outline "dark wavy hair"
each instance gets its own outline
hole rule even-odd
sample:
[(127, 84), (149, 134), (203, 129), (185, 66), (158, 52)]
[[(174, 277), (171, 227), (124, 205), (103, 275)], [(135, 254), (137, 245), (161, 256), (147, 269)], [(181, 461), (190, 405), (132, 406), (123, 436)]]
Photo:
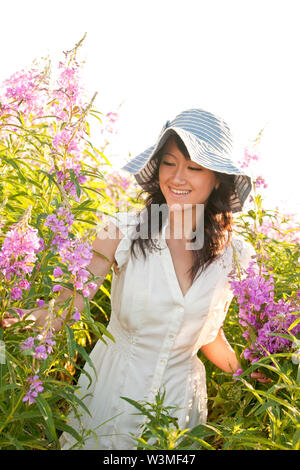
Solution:
[[(229, 244), (232, 236), (232, 212), (230, 204), (230, 199), (235, 190), (234, 175), (230, 175), (218, 172), (214, 172), (220, 184), (217, 189), (213, 189), (208, 200), (204, 210), (204, 239), (203, 248), (192, 250), (194, 261), (192, 266), (189, 272), (192, 283), (197, 274), (199, 275), (203, 271), (218, 257), (223, 250), (225, 246)], [(144, 238), (138, 237), (133, 240), (131, 246), (131, 255), (136, 256), (135, 246), (139, 247), (145, 258), (147, 250), (160, 250), (151, 237), (151, 204), (166, 204), (166, 200), (161, 191), (158, 177), (160, 164), (164, 149), (164, 145), (152, 158), (156, 164), (156, 168), (151, 178), (147, 181), (142, 190), (138, 195), (138, 201), (142, 196), (146, 195), (144, 202), (145, 206), (143, 209), (146, 213), (148, 228), (148, 238)], [(186, 159), (190, 159), (189, 153), (180, 137), (174, 133), (178, 148), (182, 152)], [(139, 233), (143, 222), (139, 222), (136, 228), (137, 233)], [(159, 232), (161, 232), (163, 220), (159, 220)]]

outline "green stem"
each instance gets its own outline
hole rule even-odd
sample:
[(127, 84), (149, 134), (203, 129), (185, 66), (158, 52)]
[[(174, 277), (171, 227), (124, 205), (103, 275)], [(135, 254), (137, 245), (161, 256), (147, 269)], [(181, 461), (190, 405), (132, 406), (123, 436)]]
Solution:
[(0, 429), (0, 435), (3, 430), (9, 422), (13, 416), (21, 401), (24, 395), (24, 392), (22, 392), (15, 406), (12, 410), (8, 417), (6, 419), (4, 423)]

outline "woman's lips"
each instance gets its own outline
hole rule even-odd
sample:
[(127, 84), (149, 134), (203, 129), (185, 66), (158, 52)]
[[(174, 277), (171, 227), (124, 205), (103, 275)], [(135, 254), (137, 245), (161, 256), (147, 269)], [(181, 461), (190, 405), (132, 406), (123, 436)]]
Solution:
[(190, 194), (191, 190), (181, 190), (169, 187), (168, 188), (169, 190), (172, 195), (173, 196), (178, 198), (182, 198), (188, 196)]

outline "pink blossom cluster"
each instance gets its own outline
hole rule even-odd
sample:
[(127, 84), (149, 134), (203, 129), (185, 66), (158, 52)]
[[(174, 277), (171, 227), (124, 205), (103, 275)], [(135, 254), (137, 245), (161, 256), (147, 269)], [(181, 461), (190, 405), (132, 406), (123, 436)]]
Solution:
[[(20, 345), (21, 350), (31, 353), (34, 359), (41, 360), (46, 360), (53, 351), (53, 346), (55, 346), (56, 342), (53, 338), (54, 330), (50, 328), (47, 332), (43, 331), (38, 335), (36, 337), (30, 336), (24, 341)], [(24, 395), (23, 402), (28, 401), (28, 405), (34, 403), (38, 393), (42, 392), (44, 389), (42, 385), (42, 381), (39, 378), (37, 374), (32, 377), (28, 377), (27, 381), (30, 385), (29, 389), (25, 396)]]
[[(83, 295), (87, 298), (90, 293), (90, 289), (94, 289), (98, 286), (92, 282), (88, 282), (90, 273), (84, 268), (89, 265), (93, 255), (92, 250), (92, 246), (89, 242), (76, 238), (71, 238), (69, 235), (69, 229), (74, 220), (74, 217), (68, 209), (59, 206), (55, 215), (49, 215), (46, 220), (45, 225), (47, 226), (54, 232), (55, 236), (52, 243), (56, 248), (60, 258), (61, 262), (65, 264), (70, 274), (75, 288), (81, 290)], [(53, 273), (55, 277), (60, 277), (63, 273), (61, 269), (56, 267)], [(53, 286), (53, 292), (58, 292), (63, 288), (59, 283)]]
[(118, 113), (114, 112), (108, 112), (105, 116), (103, 121), (103, 126), (100, 132), (102, 134), (116, 134), (117, 132), (115, 125), (119, 117)]
[[(244, 169), (249, 169), (252, 165), (253, 167), (253, 163), (258, 161), (259, 160), (259, 156), (255, 153), (251, 153), (247, 147), (244, 151), (244, 155), (243, 159), (238, 162), (239, 163), (241, 168)], [(262, 188), (267, 188), (268, 186), (265, 180), (262, 175), (258, 175), (253, 178), (255, 185), (255, 189)]]
[[(293, 312), (299, 311), (299, 307), (294, 299), (286, 300), (280, 299), (277, 303), (274, 298), (274, 288), (273, 273), (269, 274), (266, 269), (262, 268), (260, 273), (257, 266), (253, 260), (245, 272), (243, 279), (237, 280), (232, 277), (230, 281), (232, 290), (237, 299), (239, 307), (239, 322), (245, 330), (243, 334), (248, 343), (248, 347), (244, 351), (244, 357), (254, 362), (261, 357), (276, 353), (287, 351), (292, 347), (292, 340), (279, 336), (271, 336), (270, 333), (274, 333), (284, 335), (288, 335), (288, 329), (297, 318)], [(290, 330), (293, 335), (297, 335), (300, 331), (300, 323)]]
[(250, 152), (248, 148), (245, 148), (244, 151), (244, 155), (243, 159), (238, 162), (239, 163), (241, 168), (244, 169), (249, 168), (250, 164), (254, 161), (258, 161), (259, 159), (258, 155)]
[[(52, 346), (56, 345), (56, 341), (52, 339), (53, 335), (53, 331), (49, 329), (49, 331), (46, 335), (41, 333), (35, 337), (29, 336), (20, 346), (22, 351), (33, 350), (33, 357), (40, 360), (46, 360), (49, 354), (53, 352)], [(34, 345), (37, 340), (39, 343), (38, 345)]]
[(20, 300), (23, 294), (23, 290), (29, 290), (31, 286), (30, 282), (26, 279), (26, 275), (32, 273), (37, 257), (37, 253), (43, 249), (43, 242), (38, 235), (38, 231), (28, 224), (27, 215), (21, 221), (10, 228), (5, 237), (0, 252), (0, 278), (5, 285), (11, 283), (10, 288), (10, 292), (11, 300)]
[(42, 382), (37, 374), (36, 374), (32, 377), (28, 377), (27, 380), (30, 386), (28, 391), (25, 395), (22, 400), (24, 402), (28, 401), (28, 404), (32, 404), (36, 401), (35, 400), (39, 393), (41, 393), (44, 389)]
[[(121, 173), (117, 171), (113, 171), (106, 175), (106, 181), (105, 192), (111, 200), (113, 208), (116, 208), (120, 211), (124, 211), (128, 210), (128, 205), (131, 204), (127, 202), (131, 196), (134, 198), (137, 191), (135, 186), (132, 182), (128, 176), (125, 176)], [(97, 215), (101, 221), (104, 217), (100, 214)], [(101, 188), (98, 189), (101, 190)]]
[(258, 229), (262, 233), (268, 237), (280, 241), (284, 241), (297, 244), (300, 242), (300, 231), (299, 224), (294, 220), (292, 215), (282, 216), (278, 215), (274, 218), (270, 218), (264, 217), (261, 224)]
[(0, 111), (0, 115), (6, 114), (8, 123), (20, 124), (17, 118), (17, 114), (21, 113), (26, 121), (38, 116), (42, 116), (44, 113), (44, 109), (49, 97), (47, 89), (46, 79), (46, 75), (35, 69), (27, 71), (22, 70), (12, 75), (8, 80), (4, 81), (4, 92), (1, 97), (2, 107)]
[[(78, 63), (67, 54), (64, 62), (59, 63), (59, 74), (57, 80), (50, 86), (49, 70), (41, 72), (35, 69), (18, 72), (4, 82), (4, 89), (0, 98), (0, 116), (2, 123), (2, 135), (7, 134), (14, 136), (11, 131), (17, 133), (18, 147), (22, 142), (26, 150), (19, 154), (19, 158), (27, 158), (31, 153), (31, 145), (27, 140), (28, 135), (19, 123), (24, 120), (26, 125), (42, 124), (46, 130), (47, 137), (52, 138), (52, 150), (45, 153), (44, 163), (34, 163), (42, 167), (51, 174), (55, 172), (58, 182), (62, 184), (66, 193), (78, 201), (81, 195), (80, 186), (87, 180), (82, 171), (82, 156), (85, 144), (85, 135), (86, 117), (83, 106), (83, 88), (81, 84)], [(33, 154), (36, 148), (32, 147)]]
[(265, 190), (268, 186), (265, 180), (262, 176), (257, 176), (255, 180), (255, 184), (257, 189), (260, 188), (264, 188)]
[(123, 176), (116, 171), (115, 171), (108, 176), (108, 180), (120, 188), (125, 192), (128, 188), (130, 184), (130, 179), (127, 177)]
[[(60, 72), (53, 95), (52, 110), (56, 117), (64, 123), (64, 127), (54, 133), (52, 142), (53, 150), (52, 154), (55, 158), (56, 165), (60, 170), (56, 172), (57, 182), (63, 184), (64, 189), (68, 195), (79, 201), (80, 197), (77, 193), (75, 184), (72, 180), (70, 170), (73, 170), (78, 183), (78, 187), (86, 182), (86, 176), (82, 174), (82, 155), (84, 148), (84, 131), (85, 119), (78, 127), (78, 116), (82, 112), (83, 100), (83, 88), (80, 82), (79, 65), (75, 62), (71, 63), (67, 62), (60, 62), (59, 66)], [(55, 171), (53, 164), (49, 172), (52, 173)]]
[(56, 115), (58, 119), (65, 122), (69, 120), (72, 115), (78, 111), (78, 107), (82, 107), (82, 102), (83, 88), (80, 82), (80, 77), (78, 64), (75, 62), (71, 63), (65, 62), (60, 62), (58, 67), (60, 71), (53, 94), (52, 112)]

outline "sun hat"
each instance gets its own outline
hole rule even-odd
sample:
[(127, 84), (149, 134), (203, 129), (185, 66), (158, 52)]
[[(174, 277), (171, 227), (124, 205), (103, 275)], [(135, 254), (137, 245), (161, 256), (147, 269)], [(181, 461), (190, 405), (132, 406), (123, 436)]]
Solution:
[(244, 173), (232, 160), (233, 144), (233, 140), (230, 129), (226, 122), (221, 118), (211, 113), (201, 109), (190, 109), (180, 113), (171, 121), (167, 121), (161, 131), (156, 143), (134, 158), (124, 166), (122, 168), (135, 176), (137, 182), (143, 189), (157, 168), (157, 161), (152, 158), (163, 146), (170, 136), (176, 134), (181, 138), (185, 145), (192, 161), (197, 163), (206, 168), (217, 172), (235, 175), (234, 179), (235, 187), (235, 191), (231, 198), (230, 203), (232, 212), (237, 212), (242, 210), (243, 205), (251, 190), (251, 180), (250, 176)]

